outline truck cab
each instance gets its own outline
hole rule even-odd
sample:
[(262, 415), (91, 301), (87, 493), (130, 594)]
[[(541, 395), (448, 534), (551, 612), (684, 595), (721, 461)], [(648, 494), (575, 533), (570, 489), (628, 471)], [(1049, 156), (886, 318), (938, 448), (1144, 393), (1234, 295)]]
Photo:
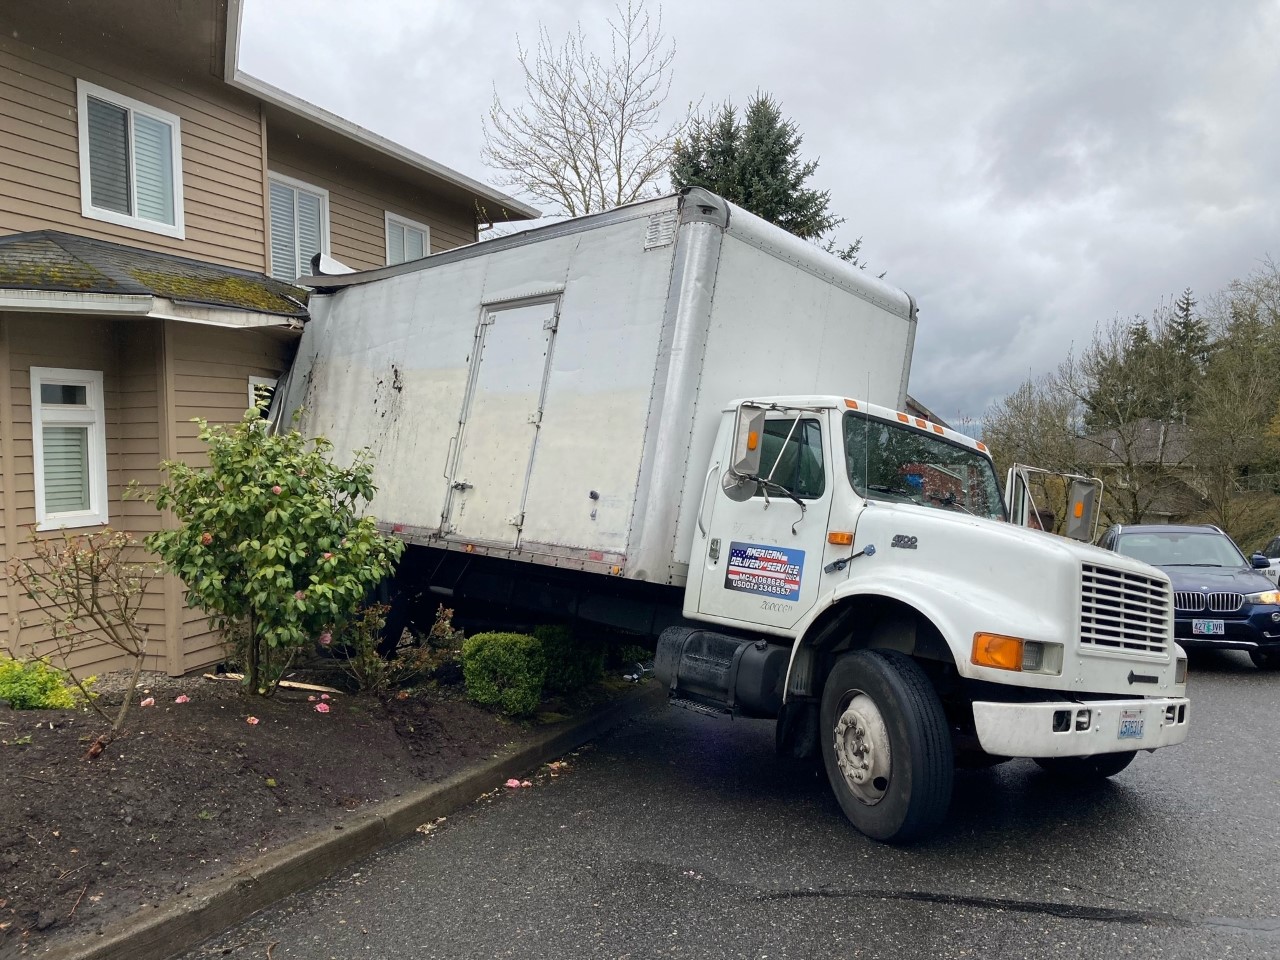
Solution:
[(984, 444), (937, 424), (864, 401), (840, 397), (761, 397), (725, 408), (699, 501), (684, 506), (696, 511), (683, 616), (708, 626), (670, 628), (660, 639), (656, 668), (677, 702), (701, 709), (778, 718), (778, 750), (795, 755), (820, 754), (841, 807), (859, 829), (878, 840), (904, 841), (934, 826), (947, 811), (955, 764), (988, 764), (1015, 757), (1031, 757), (1052, 773), (1078, 778), (1112, 776), (1130, 763), (1136, 751), (1180, 744), (1187, 734), (1186, 658), (1173, 640), (1172, 593), (1167, 576), (1136, 560), (1010, 523), (990, 456)]

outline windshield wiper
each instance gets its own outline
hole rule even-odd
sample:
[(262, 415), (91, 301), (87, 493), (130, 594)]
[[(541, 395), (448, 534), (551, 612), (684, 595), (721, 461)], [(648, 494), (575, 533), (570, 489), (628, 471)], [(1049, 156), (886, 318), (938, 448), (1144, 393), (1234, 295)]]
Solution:
[(945, 496), (929, 493), (928, 498), (945, 506), (956, 508), (970, 515), (975, 515), (971, 510), (964, 505), (951, 493), (946, 494)]
[(1222, 564), (1208, 563), (1166, 563), (1162, 566), (1176, 566), (1221, 568), (1225, 566)]
[(867, 484), (866, 489), (872, 491), (905, 497), (914, 502), (919, 502), (914, 491), (900, 487), (893, 487), (885, 485), (881, 485)]

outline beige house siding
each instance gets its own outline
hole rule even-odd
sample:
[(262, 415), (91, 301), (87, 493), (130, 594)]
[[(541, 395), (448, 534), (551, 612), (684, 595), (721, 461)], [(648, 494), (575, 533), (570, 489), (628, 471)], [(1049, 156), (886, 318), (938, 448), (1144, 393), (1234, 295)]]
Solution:
[[(258, 103), (207, 75), (159, 78), (122, 63), (75, 64), (0, 34), (0, 233), (55, 229), (259, 271), (266, 269), (262, 128)], [(83, 217), (81, 209), (76, 93), (77, 77), (176, 115), (180, 119), (185, 240)]]
[[(197, 466), (208, 463), (198, 437), (199, 427), (190, 420), (199, 416), (212, 423), (232, 423), (240, 420), (248, 406), (248, 377), (253, 376), (278, 378), (287, 367), (295, 347), (291, 337), (259, 330), (231, 330), (169, 322), (167, 347), (173, 376), (174, 411), (173, 422), (176, 457)], [(178, 672), (186, 673), (214, 663), (223, 658), (222, 637), (199, 611), (180, 607), (180, 624), (182, 661)]]
[[(256, 330), (233, 330), (156, 320), (116, 320), (60, 315), (5, 314), (0, 319), (0, 360), (3, 364), (7, 428), (0, 446), (0, 507), (3, 511), (6, 560), (12, 551), (25, 552), (26, 528), (35, 522), (30, 375), (32, 365), (103, 371), (107, 451), (109, 525), (141, 538), (173, 519), (160, 514), (152, 504), (123, 496), (131, 480), (152, 488), (160, 478), (158, 463), (172, 452), (194, 464), (206, 463), (191, 417), (202, 416), (214, 423), (238, 421), (248, 404), (248, 376), (279, 377), (292, 353), (294, 335)], [(146, 597), (142, 620), (150, 629), (151, 642), (147, 668), (182, 674), (221, 660), (220, 638), (200, 613), (183, 607), (181, 582), (170, 577), (157, 580)], [(44, 655), (54, 650), (32, 602), (20, 597), (7, 578), (4, 592), (0, 592), (0, 649), (13, 653)], [(79, 652), (71, 665), (91, 673), (117, 669), (126, 665), (110, 646), (92, 645)], [(21, 628), (13, 618), (25, 617), (28, 625)]]
[(314, 155), (290, 141), (272, 139), (268, 131), (268, 164), (270, 171), (325, 189), (329, 194), (330, 222), (330, 255), (354, 269), (369, 269), (386, 265), (386, 211), (430, 227), (431, 251), (435, 252), (474, 242), (477, 238), (475, 210), (458, 204), (447, 204), (408, 183), (380, 174), (344, 157)]
[[(155, 382), (135, 357), (159, 326), (155, 321), (118, 321), (74, 316), (6, 314), (2, 319), (7, 346), (12, 456), (4, 462), (4, 489), (13, 491), (11, 514), (6, 512), (6, 530), (10, 555), (28, 555), (27, 534), (35, 519), (30, 367), (41, 366), (102, 371), (107, 451), (108, 515), (110, 527), (134, 532), (135, 519), (146, 505), (121, 500), (125, 486), (133, 476), (155, 475), (154, 443), (134, 437), (133, 421), (148, 417), (154, 420)], [(5, 625), (10, 652), (45, 656), (54, 650), (35, 603), (10, 591)], [(79, 650), (69, 665), (86, 672), (99, 672), (123, 665), (112, 647), (95, 643)], [(148, 595), (141, 619), (158, 637), (162, 623), (163, 598), (158, 583)], [(163, 644), (154, 644), (148, 659), (148, 669), (164, 669)]]

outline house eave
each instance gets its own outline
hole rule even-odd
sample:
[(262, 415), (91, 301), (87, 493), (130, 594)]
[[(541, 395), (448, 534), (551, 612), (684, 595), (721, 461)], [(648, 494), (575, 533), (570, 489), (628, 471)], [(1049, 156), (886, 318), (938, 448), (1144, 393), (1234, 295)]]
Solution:
[(278, 327), (300, 331), (304, 325), (301, 318), (260, 312), (212, 306), (151, 296), (20, 289), (0, 289), (0, 312), (73, 314), (140, 319), (155, 319), (239, 329)]
[(243, 12), (243, 0), (228, 0), (223, 78), (229, 85), (281, 110), (300, 117), (379, 153), (392, 158), (455, 188), (469, 193), (515, 220), (541, 218), (541, 211), (414, 151), (370, 131), (240, 70), (238, 66), (239, 43)]

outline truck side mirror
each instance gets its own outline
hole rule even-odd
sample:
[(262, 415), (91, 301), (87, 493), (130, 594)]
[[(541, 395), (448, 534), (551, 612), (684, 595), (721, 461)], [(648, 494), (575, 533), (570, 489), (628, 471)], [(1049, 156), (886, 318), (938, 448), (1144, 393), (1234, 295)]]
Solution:
[(1097, 484), (1088, 480), (1076, 479), (1070, 483), (1068, 499), (1068, 513), (1063, 535), (1069, 538), (1088, 543), (1092, 541), (1095, 528), (1095, 518), (1099, 488)]
[(761, 464), (766, 411), (763, 407), (744, 403), (739, 406), (735, 421), (733, 445), (728, 472), (737, 478), (758, 476)]

